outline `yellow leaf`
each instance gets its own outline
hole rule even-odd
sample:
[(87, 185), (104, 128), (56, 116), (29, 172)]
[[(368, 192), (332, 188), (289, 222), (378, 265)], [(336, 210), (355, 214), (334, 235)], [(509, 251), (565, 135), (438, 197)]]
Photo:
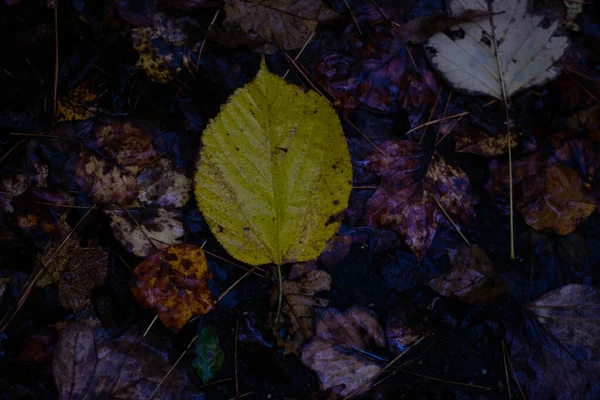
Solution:
[(274, 263), (278, 265), (315, 259), (323, 250), (326, 242), (336, 231), (347, 205), (352, 183), (352, 172), (347, 144), (337, 114), (324, 98), (312, 91), (305, 92), (268, 71), (263, 59), (260, 70), (253, 81), (235, 92), (204, 131), (202, 139), (203, 145), (194, 184), (198, 204), (213, 233), (226, 250), (235, 258), (251, 265)]

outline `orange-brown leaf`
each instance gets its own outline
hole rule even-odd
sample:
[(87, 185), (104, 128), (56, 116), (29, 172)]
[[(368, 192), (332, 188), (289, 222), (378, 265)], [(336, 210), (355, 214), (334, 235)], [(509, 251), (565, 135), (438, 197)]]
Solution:
[(163, 249), (157, 252), (140, 263), (134, 270), (136, 281), (132, 291), (138, 302), (147, 308), (153, 309), (165, 326), (178, 330), (186, 324), (193, 316), (206, 314), (214, 308), (214, 303), (208, 285), (208, 280), (212, 278), (207, 266), (206, 258), (202, 249), (189, 243)]

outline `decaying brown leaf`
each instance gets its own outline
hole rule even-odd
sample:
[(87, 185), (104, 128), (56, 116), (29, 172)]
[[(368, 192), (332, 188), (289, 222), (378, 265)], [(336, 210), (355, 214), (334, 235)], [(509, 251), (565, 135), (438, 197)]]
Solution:
[(286, 51), (302, 47), (310, 36), (315, 30), (319, 22), (323, 22), (337, 18), (338, 14), (325, 5), (321, 0), (251, 0), (247, 1), (237, 0), (226, 0), (224, 9), (227, 16), (224, 24), (227, 29), (234, 29), (237, 25), (250, 37), (252, 31), (264, 40), (277, 46), (279, 43)]
[(188, 378), (178, 369), (170, 370), (171, 366), (168, 359), (168, 350), (163, 341), (158, 340), (150, 332), (140, 344), (141, 331), (133, 328), (117, 338), (110, 332), (104, 329), (98, 319), (90, 318), (76, 321), (70, 324), (62, 331), (54, 352), (53, 365), (53, 373), (59, 399), (64, 400), (91, 398), (105, 398), (135, 400), (147, 400), (164, 377), (167, 377), (155, 394), (155, 398), (174, 400), (184, 398), (183, 394)]
[(186, 324), (192, 316), (205, 314), (213, 309), (214, 305), (207, 281), (212, 278), (208, 268), (203, 250), (195, 245), (184, 244), (164, 249), (157, 252), (140, 263), (134, 270), (136, 281), (132, 291), (138, 302), (147, 308), (154, 310), (165, 326), (178, 330)]
[(151, 206), (168, 207), (181, 207), (185, 205), (190, 198), (192, 186), (191, 181), (180, 171), (174, 168), (171, 161), (161, 158), (161, 159), (144, 169), (139, 175), (137, 179), (139, 188), (139, 192), (137, 199), (140, 204), (145, 207)]
[(595, 202), (592, 196), (587, 193), (580, 178), (574, 170), (557, 164), (549, 163), (544, 172), (529, 179), (522, 184), (523, 194), (523, 199), (517, 204), (517, 208), (529, 226), (539, 230), (549, 229), (561, 235), (565, 235), (575, 230), (596, 208)]
[(181, 212), (177, 210), (168, 210), (161, 208), (158, 209), (146, 209), (142, 211), (114, 211), (104, 210), (105, 214), (110, 218), (109, 222), (114, 236), (128, 251), (137, 256), (142, 257), (146, 257), (152, 254), (157, 249), (161, 249), (181, 243), (178, 239), (186, 233), (181, 220)]
[(381, 146), (386, 155), (374, 151), (362, 164), (369, 170), (379, 175), (382, 179), (378, 189), (368, 201), (364, 220), (367, 225), (394, 230), (401, 234), (418, 259), (422, 260), (435, 235), (438, 224), (445, 218), (432, 197), (434, 195), (447, 212), (458, 217), (466, 224), (471, 213), (471, 199), (469, 179), (463, 171), (447, 163), (436, 150), (431, 157), (420, 145), (404, 140), (384, 142)]
[[(470, 153), (488, 157), (494, 157), (506, 154), (508, 150), (507, 139), (506, 135), (489, 135), (477, 130), (476, 132), (462, 133), (458, 133), (456, 140), (456, 151), (462, 153)], [(515, 132), (511, 132), (511, 148), (513, 149), (517, 147), (518, 143), (519, 134)]]
[(56, 116), (55, 115), (56, 122), (72, 121), (85, 120), (93, 117), (94, 113), (89, 109), (94, 106), (100, 96), (91, 89), (91, 84), (87, 81), (85, 81), (80, 84), (71, 90), (57, 101)]
[(475, 245), (465, 245), (458, 250), (452, 257), (452, 270), (445, 274), (433, 279), (429, 282), (429, 286), (442, 296), (451, 298), (455, 297), (467, 303), (486, 302), (492, 302), (507, 292), (506, 284), (498, 277), (491, 261), (485, 252), (479, 247)]
[[(61, 302), (65, 308), (78, 311), (91, 304), (91, 297), (93, 289), (106, 283), (108, 272), (108, 253), (100, 247), (81, 247), (77, 236), (73, 234), (67, 237), (71, 229), (66, 223), (66, 219), (63, 215), (61, 223), (62, 234), (67, 240), (51, 243), (40, 259), (42, 272), (36, 283), (40, 288), (53, 283), (57, 285)], [(60, 250), (56, 252), (62, 243)], [(51, 258), (55, 253), (55, 257)]]
[(594, 398), (598, 388), (598, 378), (600, 374), (600, 289), (591, 286), (572, 284), (561, 287), (543, 295), (525, 307), (524, 320), (507, 330), (506, 337), (512, 363), (517, 373), (517, 377), (528, 399), (573, 399)]
[[(310, 270), (296, 279), (292, 280), (284, 280), (282, 284), (283, 296), (282, 315), (284, 319), (284, 324), (287, 328), (286, 333), (282, 332), (281, 327), (278, 326), (274, 328), (274, 333), (279, 345), (283, 347), (284, 354), (294, 353), (298, 354), (300, 346), (313, 337), (315, 308), (320, 307), (326, 307), (330, 301), (316, 296), (321, 292), (329, 291), (331, 284), (331, 277), (327, 272), (319, 270)], [(272, 306), (276, 306), (280, 294), (276, 286), (271, 295), (271, 302)]]
[(421, 329), (419, 330), (409, 324), (407, 320), (407, 312), (401, 305), (397, 305), (390, 313), (387, 318), (385, 331), (387, 347), (396, 354), (400, 354), (409, 348), (424, 336)]
[[(303, 347), (301, 359), (304, 364), (318, 374), (322, 389), (331, 389), (337, 392), (342, 396), (348, 396), (379, 373), (384, 366), (374, 360), (367, 357), (366, 352), (370, 350), (369, 346), (372, 344), (377, 348), (385, 347), (385, 339), (384, 332), (374, 314), (366, 308), (359, 306), (353, 306), (342, 313), (333, 308), (326, 309), (317, 316), (315, 335), (307, 345)], [(367, 384), (364, 389), (368, 388)]]

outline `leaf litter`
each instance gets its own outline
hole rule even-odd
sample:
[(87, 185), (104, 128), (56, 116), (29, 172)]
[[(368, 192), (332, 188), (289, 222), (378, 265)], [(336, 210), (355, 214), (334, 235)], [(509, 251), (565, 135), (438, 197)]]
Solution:
[[(522, 390), (527, 398), (597, 398), (595, 326), (597, 246), (597, 110), (593, 105), (595, 59), (589, 49), (596, 37), (592, 6), (559, 1), (535, 11), (526, 0), (495, 1), (488, 5), (448, 2), (447, 14), (439, 1), (319, 2), (227, 1), (222, 11), (216, 1), (121, 1), (100, 8), (84, 1), (61, 3), (57, 9), (60, 55), (54, 70), (55, 48), (44, 41), (55, 33), (52, 20), (37, 27), (36, 11), (8, 2), (1, 30), (27, 39), (9, 45), (12, 56), (3, 65), (0, 128), (8, 133), (0, 143), (1, 258), (0, 352), (4, 358), (0, 390), (12, 397), (60, 397), (109, 396), (128, 398), (246, 397), (309, 398), (352, 395), (358, 389), (368, 398), (384, 398), (392, 392), (432, 397), (505, 398)], [(234, 98), (249, 89), (262, 52), (273, 76), (285, 74), (287, 81), (322, 91), (336, 109), (320, 108), (336, 133), (321, 141), (326, 160), (348, 145), (350, 157), (343, 156), (345, 185), (318, 184), (302, 196), (289, 196), (288, 207), (316, 204), (326, 227), (300, 237), (285, 230), (278, 235), (293, 244), (285, 262), (293, 264), (307, 239), (318, 239), (304, 261), (285, 268), (281, 285), (261, 282), (252, 266), (224, 261), (237, 258), (255, 265), (257, 258), (243, 259), (248, 250), (219, 244), (219, 220), (189, 200), (199, 135), (210, 117), (238, 121), (220, 134), (243, 133), (216, 150), (202, 133), (201, 157), (223, 167), (213, 177), (217, 189), (227, 188), (235, 173), (223, 174), (229, 161), (245, 173), (249, 165), (282, 157), (292, 167), (300, 165), (292, 147), (280, 146), (258, 156), (251, 150), (260, 140), (245, 103)], [(508, 170), (505, 128), (509, 125), (515, 158), (513, 184), (519, 216), (514, 220), (519, 259), (508, 262), (495, 233), (504, 230)], [(267, 212), (269, 202), (239, 201), (239, 195), (263, 190), (254, 169), (230, 197), (253, 211)], [(301, 88), (281, 85), (284, 92), (267, 112), (271, 123), (297, 105), (291, 98), (307, 94)], [(446, 116), (433, 149), (402, 137), (407, 130), (427, 124), (432, 131)], [(282, 131), (301, 136), (319, 120), (309, 103)], [(495, 120), (499, 107), (465, 92), (512, 98), (511, 121)], [(19, 292), (42, 259), (50, 269), (23, 304)], [(434, 339), (422, 353), (397, 365), (389, 363), (432, 332)], [(456, 46), (477, 51), (477, 60), (467, 64)], [(368, 134), (382, 151), (373, 153), (354, 127)], [(56, 81), (60, 124), (51, 126)], [(442, 54), (460, 63), (454, 71), (438, 59)], [(336, 111), (353, 125), (338, 131)], [(147, 316), (156, 314), (164, 324), (148, 325)], [(289, 221), (299, 226), (311, 220), (304, 215)], [(493, 56), (493, 41), (499, 46), (500, 68)], [(571, 35), (557, 27), (563, 24), (582, 33)], [(464, 247), (458, 229), (475, 244)], [(305, 147), (297, 151), (306, 155), (322, 149)], [(527, 38), (516, 52), (516, 34)], [(507, 343), (508, 359), (500, 351), (502, 338)], [(200, 256), (199, 246), (207, 247), (208, 260)], [(563, 68), (569, 62), (558, 82), (549, 83)], [(344, 211), (354, 177), (349, 211)], [(51, 263), (44, 258), (62, 247)], [(371, 386), (387, 365), (388, 374)], [(220, 115), (217, 108), (233, 93)], [(285, 187), (293, 174), (276, 182)], [(27, 379), (14, 372), (27, 367)], [(281, 297), (281, 316), (274, 318)], [(498, 92), (504, 78), (507, 92)]]

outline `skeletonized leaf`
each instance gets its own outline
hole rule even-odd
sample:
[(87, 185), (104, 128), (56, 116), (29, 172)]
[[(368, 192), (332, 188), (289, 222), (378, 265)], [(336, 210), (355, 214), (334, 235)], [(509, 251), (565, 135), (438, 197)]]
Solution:
[[(448, 5), (452, 14), (457, 16), (469, 9), (488, 11), (494, 14), (490, 19), (461, 24), (453, 30), (452, 37), (445, 33), (439, 33), (431, 37), (426, 44), (426, 48), (430, 51), (432, 64), (440, 71), (454, 88), (475, 94), (483, 94), (503, 99), (502, 80), (504, 80), (507, 98), (520, 90), (542, 84), (557, 77), (562, 69), (558, 62), (568, 46), (568, 37), (555, 35), (559, 21), (553, 21), (547, 26), (543, 24), (544, 16), (530, 13), (528, 9), (528, 0), (498, 0), (487, 2), (479, 0), (451, 0)], [(494, 37), (498, 47), (499, 62), (496, 57)]]
[(326, 242), (336, 231), (347, 205), (352, 183), (352, 169), (347, 145), (338, 117), (326, 100), (313, 91), (304, 92), (268, 71), (263, 59), (260, 71), (252, 82), (234, 93), (214, 120), (209, 123), (202, 136), (203, 146), (195, 179), (195, 192), (199, 207), (217, 239), (232, 256), (251, 265), (274, 263), (278, 265), (315, 259), (323, 250)]

